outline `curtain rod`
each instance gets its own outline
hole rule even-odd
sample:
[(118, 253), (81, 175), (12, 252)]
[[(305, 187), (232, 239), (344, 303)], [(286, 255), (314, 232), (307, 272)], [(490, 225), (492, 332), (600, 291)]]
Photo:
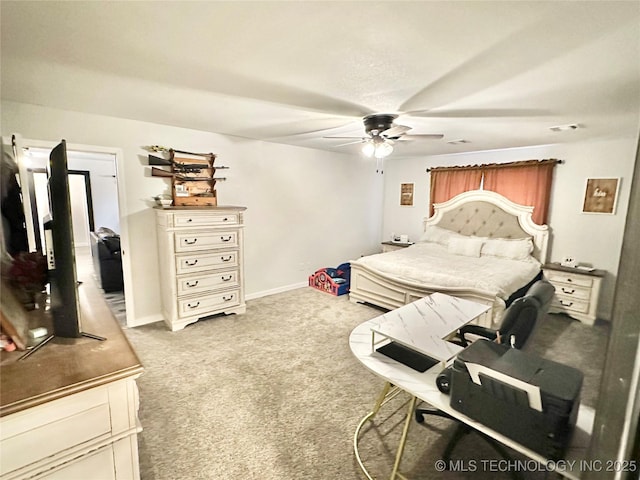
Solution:
[(528, 160), (512, 162), (503, 163), (485, 164), (477, 165), (457, 166), (437, 167), (427, 168), (426, 171), (428, 174), (431, 170), (440, 168), (444, 169), (448, 169), (448, 168), (456, 170), (472, 169), (495, 168), (506, 166), (516, 166), (520, 165), (525, 166), (534, 162), (539, 163), (553, 161), (557, 164), (564, 164), (566, 161), (559, 159), (546, 159), (542, 160)]

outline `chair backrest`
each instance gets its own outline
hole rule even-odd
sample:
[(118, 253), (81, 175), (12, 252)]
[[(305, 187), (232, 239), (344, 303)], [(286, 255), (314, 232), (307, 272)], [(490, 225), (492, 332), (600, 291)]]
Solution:
[(541, 306), (536, 298), (525, 296), (514, 301), (505, 312), (499, 331), (500, 337), (500, 343), (506, 344), (518, 349), (523, 348), (533, 331), (538, 320)]
[(545, 280), (539, 280), (532, 285), (527, 292), (525, 296), (529, 296), (533, 297), (537, 299), (541, 306), (541, 314), (547, 313), (555, 292), (555, 287), (549, 282)]
[(545, 280), (539, 280), (532, 285), (524, 296), (514, 301), (505, 312), (499, 331), (501, 339), (501, 343), (510, 345), (514, 348), (522, 349), (526, 344), (535, 329), (538, 322), (547, 311), (552, 300), (555, 289), (552, 284)]

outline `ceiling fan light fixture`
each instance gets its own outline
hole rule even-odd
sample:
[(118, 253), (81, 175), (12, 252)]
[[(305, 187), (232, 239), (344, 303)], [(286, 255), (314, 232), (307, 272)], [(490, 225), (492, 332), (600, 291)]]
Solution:
[(372, 141), (368, 141), (363, 144), (361, 151), (367, 157), (371, 158), (374, 154), (376, 149), (374, 144)]
[(384, 143), (379, 143), (375, 148), (374, 156), (379, 159), (384, 158), (391, 154), (393, 151), (393, 147), (390, 143), (386, 142), (382, 142)]

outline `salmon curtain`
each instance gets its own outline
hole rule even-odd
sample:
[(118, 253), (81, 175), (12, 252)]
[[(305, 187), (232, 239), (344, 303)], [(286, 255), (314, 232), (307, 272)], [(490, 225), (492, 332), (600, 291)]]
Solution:
[(430, 170), (430, 216), (434, 214), (433, 204), (443, 202), (452, 198), (457, 195), (466, 191), (479, 189), (481, 184), (482, 176), (482, 169), (479, 167), (446, 167), (441, 169), (435, 168)]
[(471, 166), (451, 167), (439, 167), (430, 169), (430, 216), (434, 213), (433, 204), (444, 202), (463, 192), (481, 188), (493, 191), (502, 195), (515, 203), (534, 207), (532, 218), (535, 223), (542, 225), (547, 223), (554, 167), (559, 161), (555, 159), (530, 160), (498, 164), (488, 164)]
[(484, 166), (484, 189), (493, 191), (502, 195), (515, 203), (534, 207), (532, 218), (535, 223), (542, 225), (547, 223), (553, 173), (557, 160), (530, 161), (514, 162), (509, 164), (490, 166)]

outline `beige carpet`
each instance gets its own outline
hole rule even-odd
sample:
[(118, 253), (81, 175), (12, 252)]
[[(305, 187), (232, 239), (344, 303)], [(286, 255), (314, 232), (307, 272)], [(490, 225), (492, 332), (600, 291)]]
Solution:
[[(161, 323), (125, 330), (145, 367), (145, 373), (139, 380), (141, 405), (140, 418), (144, 430), (139, 437), (141, 476), (143, 480), (234, 479), (284, 480), (289, 479), (364, 479), (354, 459), (352, 441), (354, 430), (359, 421), (370, 409), (383, 383), (360, 364), (351, 354), (348, 344), (349, 333), (358, 323), (381, 314), (378, 309), (349, 302), (347, 296), (335, 297), (307, 287), (250, 301), (246, 315), (209, 318), (173, 334)], [(537, 334), (535, 348), (551, 358), (560, 357), (584, 370), (587, 378), (583, 392), (583, 402), (595, 405), (607, 332), (606, 326), (588, 327), (566, 317), (551, 315)], [(434, 466), (453, 430), (451, 420), (429, 418), (425, 426), (412, 423), (402, 471), (411, 479), (509, 478), (507, 473), (485, 472), (463, 473), (436, 472)], [(366, 429), (361, 437), (361, 450), (365, 462), (376, 478), (388, 478), (405, 412), (403, 396), (388, 405), (378, 418), (375, 426)], [(453, 457), (466, 459), (499, 458), (478, 437), (471, 435), (464, 439)], [(543, 478), (539, 473), (530, 473), (525, 478)]]

